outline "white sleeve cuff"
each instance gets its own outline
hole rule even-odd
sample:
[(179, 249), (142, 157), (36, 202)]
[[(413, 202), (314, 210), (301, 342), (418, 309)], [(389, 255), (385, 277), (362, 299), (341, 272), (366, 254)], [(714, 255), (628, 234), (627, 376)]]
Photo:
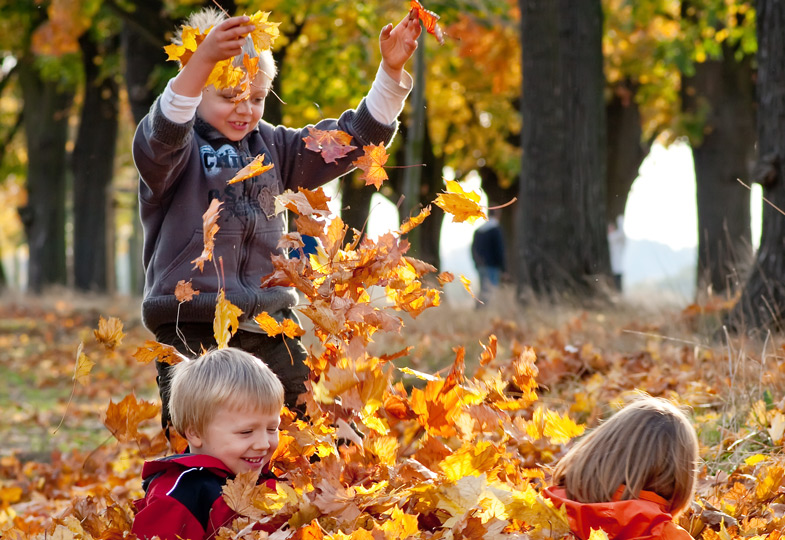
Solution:
[(382, 124), (388, 125), (393, 123), (402, 111), (405, 101), (413, 86), (413, 79), (404, 69), (400, 83), (396, 82), (380, 65), (373, 83), (365, 99), (367, 108), (373, 117)]
[(190, 121), (194, 117), (197, 107), (201, 101), (201, 95), (194, 97), (189, 97), (176, 94), (171, 88), (173, 79), (170, 79), (159, 101), (161, 111), (167, 119), (175, 123), (184, 124)]

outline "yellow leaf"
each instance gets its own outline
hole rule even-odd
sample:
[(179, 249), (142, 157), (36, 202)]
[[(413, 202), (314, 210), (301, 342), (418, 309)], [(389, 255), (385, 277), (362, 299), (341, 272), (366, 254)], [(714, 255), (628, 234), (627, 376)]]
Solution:
[(228, 343), (232, 336), (237, 330), (239, 323), (238, 318), (244, 312), (226, 299), (224, 290), (220, 289), (218, 295), (213, 326), (215, 337), (219, 349), (228, 347)]
[(450, 481), (456, 481), (466, 476), (479, 474), (485, 472), (490, 471), (498, 461), (501, 456), (500, 451), (487, 441), (480, 441), (478, 443), (464, 446), (443, 460), (440, 466), (442, 470)]
[(76, 362), (74, 380), (83, 386), (86, 386), (89, 381), (90, 372), (95, 363), (87, 358), (87, 356), (82, 352), (83, 348), (83, 344), (81, 342), (77, 351), (77, 358)]
[(584, 430), (584, 426), (577, 424), (565, 414), (563, 417), (557, 412), (549, 410), (545, 411), (540, 407), (535, 410), (530, 421), (526, 422), (526, 430), (528, 435), (533, 439), (540, 439), (544, 437), (548, 438), (552, 444), (562, 444), (568, 441), (572, 438), (582, 434)]
[(389, 538), (404, 539), (410, 537), (420, 537), (420, 534), (417, 516), (404, 512), (397, 505), (390, 511), (384, 513), (389, 514), (390, 519), (384, 522), (381, 527), (385, 534), (385, 538)]
[(783, 442), (783, 435), (785, 432), (785, 416), (781, 412), (777, 411), (774, 415), (771, 420), (771, 425), (769, 429), (768, 427), (768, 432), (772, 440), (775, 444), (779, 444)]
[(105, 346), (109, 350), (113, 350), (120, 345), (125, 335), (122, 330), (123, 326), (122, 322), (117, 318), (111, 317), (107, 320), (101, 316), (99, 319), (98, 329), (94, 330), (94, 335), (97, 341)]
[(257, 11), (256, 13), (250, 16), (250, 20), (248, 24), (253, 24), (256, 28), (250, 33), (255, 48), (259, 51), (267, 50), (271, 48), (275, 40), (279, 37), (280, 33), (278, 26), (282, 23), (277, 23), (269, 22), (268, 19), (270, 12)]
[(457, 181), (447, 181), (446, 192), (438, 195), (434, 202), (438, 206), (448, 213), (452, 215), (455, 222), (459, 223), (464, 222), (473, 223), (480, 218), (487, 219), (486, 214), (479, 205), (480, 195), (473, 191), (469, 192), (464, 191)]
[(762, 454), (756, 454), (749, 457), (744, 460), (744, 463), (749, 466), (753, 466), (769, 458)]
[(604, 530), (600, 529), (595, 529), (591, 528), (590, 531), (591, 531), (588, 540), (609, 540), (609, 536)]
[(465, 289), (470, 295), (472, 298), (476, 299), (476, 297), (472, 291), (471, 288), (471, 280), (465, 276), (464, 275), (460, 275), (460, 280), (463, 285)]
[(262, 485), (257, 485), (257, 481), (259, 477), (258, 471), (247, 471), (237, 475), (234, 479), (228, 479), (223, 489), (223, 497), (228, 506), (237, 513), (255, 520), (259, 520), (265, 516), (264, 512), (255, 506), (254, 499), (259, 498), (261, 494), (270, 489)]

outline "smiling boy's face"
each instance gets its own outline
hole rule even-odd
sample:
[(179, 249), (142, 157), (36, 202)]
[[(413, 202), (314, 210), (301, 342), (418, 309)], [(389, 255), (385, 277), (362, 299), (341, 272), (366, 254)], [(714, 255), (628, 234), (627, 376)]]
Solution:
[(239, 141), (255, 128), (263, 115), (265, 100), (269, 92), (270, 82), (264, 73), (259, 73), (250, 84), (250, 94), (248, 98), (240, 101), (233, 100), (240, 92), (239, 87), (234, 88), (218, 89), (213, 86), (205, 88), (202, 93), (202, 100), (198, 107), (199, 116), (232, 141)]
[(201, 434), (187, 428), (185, 435), (192, 453), (212, 456), (221, 460), (235, 475), (252, 470), (260, 472), (269, 461), (278, 446), (280, 417), (279, 413), (265, 413), (254, 409), (222, 406), (217, 408), (214, 415)]

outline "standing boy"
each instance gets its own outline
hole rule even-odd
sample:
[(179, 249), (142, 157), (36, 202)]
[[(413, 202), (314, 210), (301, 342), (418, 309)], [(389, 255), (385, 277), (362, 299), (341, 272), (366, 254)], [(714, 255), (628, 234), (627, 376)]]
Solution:
[(257, 471), (260, 482), (265, 481), (274, 488), (275, 477), (269, 473), (269, 461), (278, 446), (278, 431), (283, 400), (283, 387), (277, 377), (261, 360), (240, 349), (226, 348), (211, 351), (196, 360), (186, 360), (174, 366), (172, 371), (170, 408), (173, 427), (188, 441), (190, 453), (172, 456), (145, 463), (142, 474), (145, 498), (134, 502), (138, 511), (131, 530), (141, 539), (157, 536), (164, 540), (213, 538), (221, 526), (229, 526), (237, 514), (228, 507), (222, 496), (223, 487), (228, 479), (246, 471)]
[[(396, 119), (411, 88), (411, 77), (402, 69), (416, 48), (421, 25), (414, 11), (396, 26), (386, 25), (380, 33), (381, 65), (371, 89), (356, 110), (345, 111), (338, 120), (323, 120), (315, 126), (321, 130), (341, 130), (351, 135), (357, 150), (333, 163), (325, 163), (320, 154), (304, 148), (308, 130), (269, 125), (260, 118), (276, 71), (270, 50), (258, 51), (248, 35), (254, 28), (246, 16), (227, 18), (209, 8), (193, 15), (186, 24), (208, 34), (138, 127), (133, 144), (134, 160), (141, 177), (139, 193), (140, 210), (144, 231), (144, 260), (146, 280), (142, 310), (143, 321), (161, 343), (172, 345), (188, 357), (215, 346), (213, 324), (218, 288), (224, 288), (228, 300), (243, 311), (240, 327), (229, 343), (263, 358), (284, 384), (286, 405), (294, 408), (309, 372), (304, 362), (307, 355), (299, 340), (271, 338), (262, 333), (252, 319), (264, 310), (277, 319), (296, 318), (292, 310), (298, 299), (294, 289), (280, 287), (260, 288), (261, 278), (272, 271), (271, 255), (284, 253), (276, 246), (286, 227), (284, 214), (274, 214), (274, 197), (288, 189), (315, 188), (350, 171), (365, 145), (391, 142), (397, 128)], [(247, 96), (239, 87), (224, 89), (204, 85), (217, 62), (232, 58), (240, 67), (244, 56), (259, 57), (259, 73), (251, 82)], [(222, 202), (213, 257), (221, 266), (206, 264), (200, 273), (191, 268), (203, 249), (202, 216), (214, 198)], [(239, 170), (260, 154), (275, 167), (238, 184), (226, 185)], [(168, 365), (158, 363), (158, 381), (163, 403), (162, 424), (168, 426), (167, 391)], [(192, 287), (201, 293), (189, 302), (180, 303), (174, 293), (179, 280), (192, 280)]]

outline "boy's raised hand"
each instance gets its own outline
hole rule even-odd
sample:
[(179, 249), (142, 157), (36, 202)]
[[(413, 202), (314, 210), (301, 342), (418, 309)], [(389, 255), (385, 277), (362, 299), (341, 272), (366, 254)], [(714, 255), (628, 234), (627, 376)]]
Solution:
[(386, 72), (396, 80), (400, 80), (401, 72), (405, 64), (417, 48), (417, 39), (421, 32), (419, 19), (415, 10), (410, 10), (407, 16), (395, 27), (391, 24), (386, 25), (382, 30), (380, 36), (380, 48), (382, 56), (382, 65)]
[(184, 96), (199, 96), (212, 70), (217, 62), (228, 59), (241, 54), (245, 38), (256, 27), (252, 24), (248, 24), (251, 19), (247, 16), (230, 17), (214, 27), (199, 45), (190, 60), (174, 79), (172, 89), (177, 93)]

